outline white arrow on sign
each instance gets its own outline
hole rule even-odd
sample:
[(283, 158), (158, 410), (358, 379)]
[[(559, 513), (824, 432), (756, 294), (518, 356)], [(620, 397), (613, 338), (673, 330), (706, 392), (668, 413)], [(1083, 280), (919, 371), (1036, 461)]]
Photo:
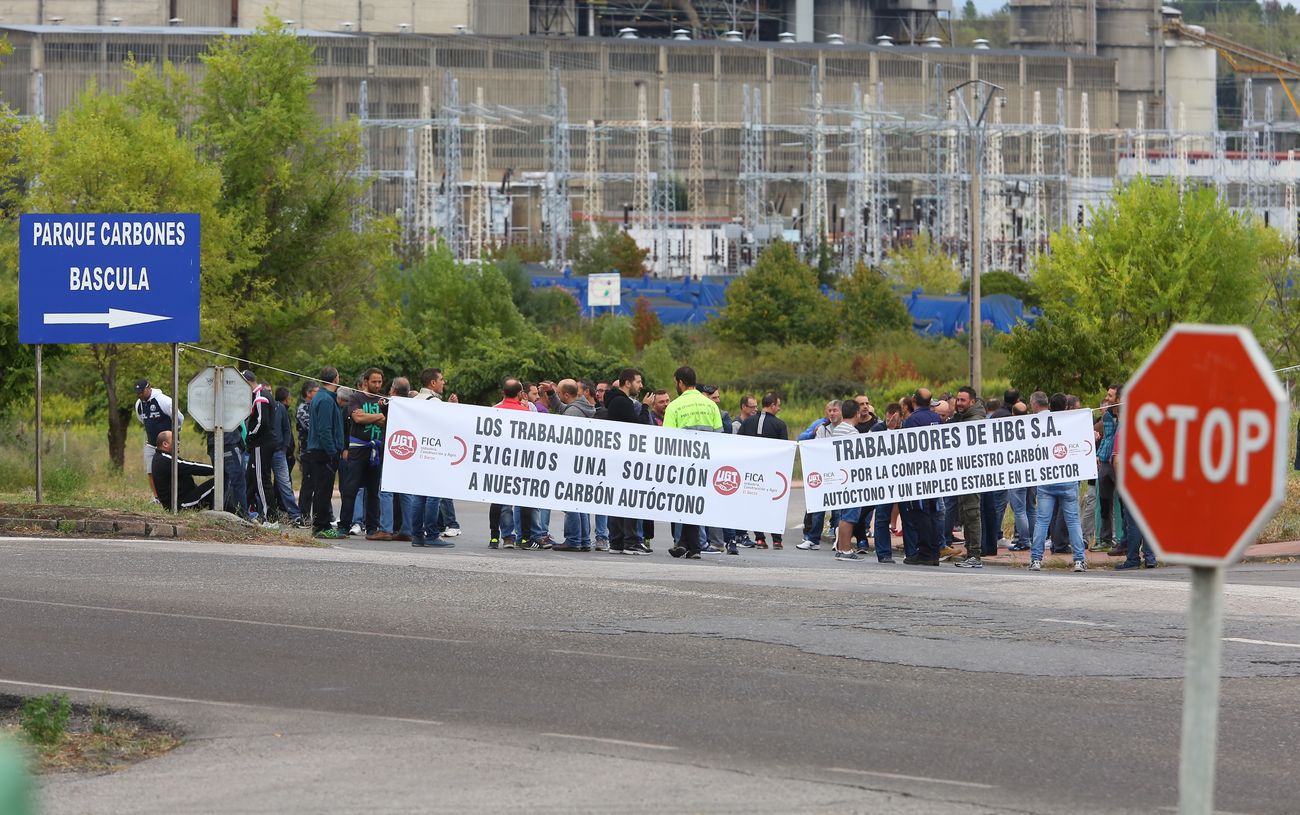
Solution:
[(112, 329), (173, 319), (172, 316), (156, 315), (111, 308), (105, 313), (44, 313), (44, 325), (88, 325), (103, 324)]

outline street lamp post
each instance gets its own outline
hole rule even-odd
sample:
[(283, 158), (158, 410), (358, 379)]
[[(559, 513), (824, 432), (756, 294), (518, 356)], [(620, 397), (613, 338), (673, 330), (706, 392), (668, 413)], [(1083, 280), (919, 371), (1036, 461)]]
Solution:
[[(968, 127), (969, 217), (970, 277), (969, 291), (970, 295), (969, 341), (970, 345), (970, 384), (977, 393), (982, 392), (982, 324), (981, 291), (982, 257), (981, 222), (983, 141), (985, 118), (995, 93), (1004, 90), (999, 85), (977, 79), (961, 83), (950, 90), (950, 94), (955, 98)], [(962, 91), (969, 86), (975, 86), (973, 104), (968, 107)]]

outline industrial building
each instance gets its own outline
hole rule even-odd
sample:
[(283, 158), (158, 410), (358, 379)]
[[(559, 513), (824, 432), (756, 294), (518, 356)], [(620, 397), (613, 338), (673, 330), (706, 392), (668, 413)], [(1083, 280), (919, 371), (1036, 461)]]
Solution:
[[(669, 276), (744, 266), (756, 246), (777, 236), (798, 236), (810, 249), (827, 240), (848, 260), (879, 262), (893, 244), (921, 228), (963, 259), (970, 254), (966, 197), (971, 139), (979, 139), (984, 189), (980, 249), (988, 266), (1020, 271), (1056, 227), (1079, 220), (1119, 179), (1142, 173), (1218, 185), (1233, 202), (1294, 225), (1294, 167), (1275, 131), (1271, 89), (1261, 88), (1262, 110), (1238, 132), (1217, 131), (1215, 47), (1152, 0), (1011, 0), (1012, 49), (990, 49), (983, 41), (951, 47), (950, 0), (605, 0), (461, 0), (434, 3), (384, 0), (0, 0), (0, 29), (15, 47), (0, 72), (0, 93), (24, 115), (54, 117), (93, 80), (102, 91), (117, 91), (126, 78), (122, 60), (171, 61), (199, 75), (206, 46), (217, 36), (245, 36), (271, 11), (317, 50), (319, 110), (329, 118), (362, 120), (375, 211), (399, 213), (408, 241), (422, 243), (440, 235), (466, 257), (503, 241), (548, 241), (557, 264), (582, 223), (621, 222), (652, 251), (656, 270)], [(981, 93), (994, 97), (983, 128), (971, 128), (965, 116), (983, 103)]]

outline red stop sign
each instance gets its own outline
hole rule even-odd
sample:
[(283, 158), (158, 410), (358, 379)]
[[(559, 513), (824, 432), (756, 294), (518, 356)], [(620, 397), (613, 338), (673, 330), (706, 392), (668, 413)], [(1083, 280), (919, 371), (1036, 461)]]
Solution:
[(1120, 491), (1145, 534), (1166, 561), (1196, 565), (1224, 565), (1235, 561), (1279, 506), (1285, 496), (1289, 410), (1286, 393), (1253, 335), (1239, 326), (1175, 325), (1137, 371), (1124, 394), (1116, 464)]

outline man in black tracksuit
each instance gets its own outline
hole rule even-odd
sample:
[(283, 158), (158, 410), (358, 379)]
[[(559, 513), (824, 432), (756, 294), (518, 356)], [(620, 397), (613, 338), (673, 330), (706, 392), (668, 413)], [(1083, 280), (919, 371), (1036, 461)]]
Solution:
[(273, 524), (278, 514), (276, 494), (273, 485), (273, 457), (279, 446), (279, 433), (273, 406), (266, 388), (257, 384), (255, 376), (251, 370), (244, 370), (243, 377), (254, 387), (252, 411), (247, 422), (247, 445), (249, 453), (249, 481), (250, 505), (255, 498), (264, 524)]
[[(213, 509), (214, 487), (212, 478), (196, 484), (195, 476), (214, 476), (214, 465), (180, 459), (177, 462), (177, 501), (180, 508)], [(173, 448), (171, 430), (160, 431), (156, 439), (156, 452), (152, 464), (152, 474), (159, 500), (168, 506), (171, 502), (172, 478), (171, 474)]]

